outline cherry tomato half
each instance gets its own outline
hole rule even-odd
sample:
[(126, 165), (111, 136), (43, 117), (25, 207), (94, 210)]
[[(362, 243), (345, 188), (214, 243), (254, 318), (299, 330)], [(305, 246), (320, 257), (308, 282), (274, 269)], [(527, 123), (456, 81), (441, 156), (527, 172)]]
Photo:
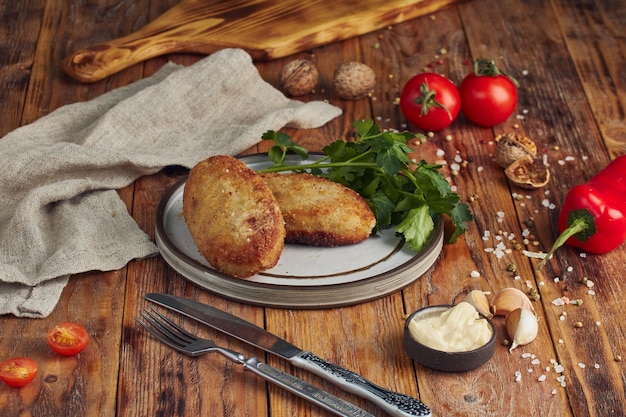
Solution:
[(459, 88), (461, 100), (462, 111), (469, 120), (478, 125), (488, 127), (497, 125), (508, 119), (516, 108), (518, 96), (515, 80), (496, 68), (494, 61), (481, 59), (476, 61), (473, 73), (468, 74), (463, 80)]
[(16, 357), (3, 361), (5, 362), (0, 363), (0, 380), (11, 387), (24, 387), (32, 381), (36, 375), (38, 368), (37, 364), (33, 359), (25, 357)]
[(437, 131), (448, 127), (457, 117), (461, 107), (459, 91), (451, 81), (439, 74), (426, 72), (415, 75), (404, 85), (400, 97), (400, 108), (405, 117), (413, 124), (421, 129), (428, 131)]
[(70, 356), (75, 355), (83, 351), (89, 342), (89, 335), (84, 327), (79, 324), (71, 322), (64, 322), (59, 324), (49, 331), (47, 335), (47, 341), (50, 347), (57, 353), (64, 356)]

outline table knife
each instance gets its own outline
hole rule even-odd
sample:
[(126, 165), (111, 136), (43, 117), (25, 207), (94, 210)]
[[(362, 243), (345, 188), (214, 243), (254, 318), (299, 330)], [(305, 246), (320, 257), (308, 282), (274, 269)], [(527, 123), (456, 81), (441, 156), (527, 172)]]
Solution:
[(412, 397), (385, 389), (373, 383), (354, 372), (328, 362), (309, 351), (303, 350), (257, 326), (231, 314), (188, 298), (164, 294), (149, 293), (144, 296), (148, 300), (171, 310), (192, 318), (213, 328), (285, 359), (296, 367), (309, 371), (351, 393), (371, 401), (392, 416), (405, 417), (430, 417), (431, 413), (429, 408), (419, 400)]

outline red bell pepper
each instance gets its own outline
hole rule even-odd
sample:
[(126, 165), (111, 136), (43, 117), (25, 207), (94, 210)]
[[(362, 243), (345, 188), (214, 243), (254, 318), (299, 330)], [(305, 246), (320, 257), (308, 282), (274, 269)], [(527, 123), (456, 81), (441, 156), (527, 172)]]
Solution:
[(560, 235), (548, 253), (536, 268), (540, 270), (552, 256), (555, 251), (564, 244), (581, 249), (586, 252), (597, 254), (608, 253), (623, 243), (626, 239), (626, 155), (622, 155), (613, 161), (584, 184), (577, 185), (570, 189), (567, 194), (560, 213), (558, 224)]

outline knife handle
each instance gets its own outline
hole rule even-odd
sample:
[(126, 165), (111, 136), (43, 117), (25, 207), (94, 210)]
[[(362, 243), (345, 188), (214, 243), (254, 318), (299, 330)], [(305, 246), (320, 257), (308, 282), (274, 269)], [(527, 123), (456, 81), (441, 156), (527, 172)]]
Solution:
[(252, 357), (243, 361), (244, 369), (252, 372), (266, 380), (275, 384), (290, 392), (303, 398), (317, 405), (322, 408), (342, 417), (374, 417), (373, 415), (358, 407), (302, 380), (281, 370), (259, 361), (257, 358)]
[(431, 411), (426, 405), (417, 399), (406, 395), (387, 390), (371, 382), (359, 375), (351, 371), (328, 362), (307, 351), (305, 351), (300, 354), (291, 358), (289, 362), (300, 368), (311, 372), (351, 393), (371, 401), (392, 416), (405, 417), (427, 417), (431, 416)]

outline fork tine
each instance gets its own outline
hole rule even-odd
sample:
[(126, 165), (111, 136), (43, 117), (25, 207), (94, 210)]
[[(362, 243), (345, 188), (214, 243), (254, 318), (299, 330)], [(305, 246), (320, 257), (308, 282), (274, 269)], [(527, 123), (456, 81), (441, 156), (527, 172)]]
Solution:
[[(184, 348), (183, 345), (177, 344), (173, 342), (162, 334), (162, 333), (153, 329), (151, 325), (147, 324), (143, 321), (137, 317), (134, 319), (147, 331), (151, 334), (158, 340), (170, 347), (180, 352), (184, 352)], [(146, 321), (152, 321), (143, 314), (142, 315)]]
[(137, 318), (136, 319), (138, 323), (159, 340), (171, 347), (177, 350), (185, 352), (187, 347), (192, 343), (198, 340), (195, 336), (187, 332), (168, 318), (153, 308), (151, 310), (145, 309), (140, 313), (145, 322)]
[[(146, 313), (150, 315), (154, 321), (154, 322), (158, 324), (159, 328), (165, 330), (169, 334), (173, 336), (187, 344), (198, 340), (198, 337), (190, 333), (157, 310), (153, 308), (150, 308), (151, 311), (145, 309)], [(157, 319), (160, 317), (161, 320)]]

